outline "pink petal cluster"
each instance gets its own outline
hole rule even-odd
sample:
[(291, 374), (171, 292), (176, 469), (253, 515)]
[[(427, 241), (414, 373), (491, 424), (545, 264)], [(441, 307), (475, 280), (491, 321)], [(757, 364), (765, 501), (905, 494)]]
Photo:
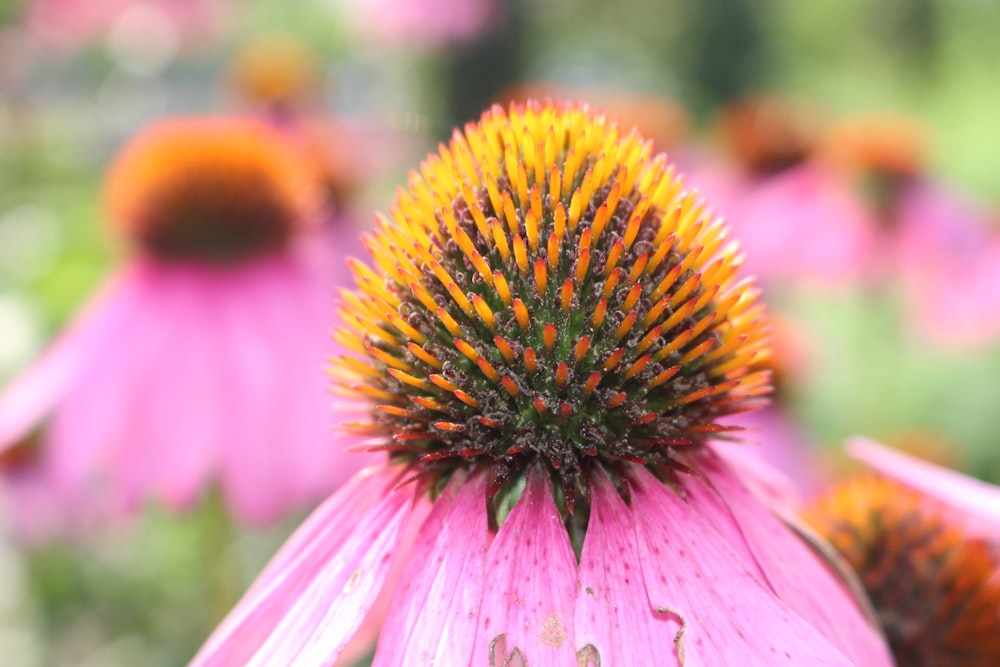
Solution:
[[(732, 468), (709, 450), (697, 462), (705, 477), (685, 476), (676, 487), (668, 486), (638, 465), (628, 471), (630, 502), (599, 472), (591, 478), (591, 509), (581, 553), (577, 559), (545, 474), (530, 472), (523, 494), (497, 531), (490, 528), (487, 516), (486, 474), (456, 473), (423, 519), (426, 493), (417, 483), (400, 484), (399, 468), (371, 468), (358, 475), (315, 512), (279, 553), (190, 664), (198, 667), (248, 665), (333, 665), (360, 628), (378, 596), (390, 595), (373, 665), (778, 665), (891, 665), (885, 646), (841, 583), (820, 559), (746, 488)], [(395, 589), (384, 590), (390, 570), (402, 571)], [(399, 546), (418, 520), (413, 547)]]
[(219, 480), (228, 503), (240, 518), (254, 522), (271, 521), (290, 508), (320, 499), (362, 464), (328, 443), (330, 416), (322, 359), (332, 351), (326, 333), (331, 292), (331, 255), (318, 232), (287, 251), (240, 267), (215, 268), (196, 264), (177, 265), (142, 257), (120, 270), (50, 351), (0, 396), (0, 443), (10, 444), (43, 423), (46, 435), (35, 477), (69, 508), (80, 502), (100, 504), (101, 493), (111, 511), (129, 510), (148, 496), (178, 509), (196, 502), (209, 482)]

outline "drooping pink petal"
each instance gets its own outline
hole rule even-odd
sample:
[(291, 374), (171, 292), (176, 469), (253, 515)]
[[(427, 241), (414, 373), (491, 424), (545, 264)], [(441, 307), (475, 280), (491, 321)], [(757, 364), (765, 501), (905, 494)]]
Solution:
[[(862, 612), (846, 587), (801, 539), (797, 536), (763, 505), (718, 461), (706, 457), (699, 466), (711, 484), (692, 478), (685, 479), (684, 486), (689, 495), (689, 503), (715, 527), (733, 518), (748, 546), (750, 554), (763, 573), (764, 580), (779, 598), (800, 616), (820, 631), (856, 664), (891, 667), (892, 660), (883, 640)], [(725, 507), (720, 508), (711, 496), (724, 501)]]
[(411, 509), (414, 492), (412, 484), (400, 489), (385, 490), (398, 475), (394, 470), (370, 469), (360, 473), (312, 514), (272, 561), (190, 664), (194, 667), (226, 667), (251, 664), (331, 664), (344, 644), (351, 638), (377, 594)]
[(471, 661), (481, 600), (485, 581), (485, 560), (489, 536), (487, 522), (485, 491), (485, 476), (480, 474), (467, 479), (459, 475), (454, 477), (445, 491), (435, 502), (434, 509), (423, 526), (389, 610), (380, 638), (373, 666), (392, 667), (399, 665), (466, 665)]
[(136, 305), (129, 318), (108, 337), (99, 353), (78, 376), (56, 411), (46, 433), (46, 441), (42, 451), (42, 464), (51, 476), (52, 482), (69, 492), (80, 492), (106, 474), (117, 482), (123, 465), (133, 459), (132, 451), (143, 448), (145, 435), (137, 419), (138, 408), (146, 398), (135, 391), (146, 382), (166, 382), (170, 379), (159, 372), (177, 326), (165, 315), (171, 309), (162, 307), (162, 302), (179, 298), (173, 286), (142, 266), (135, 266), (128, 279), (134, 283)]
[(574, 633), (573, 629), (577, 571), (576, 560), (565, 528), (553, 500), (548, 479), (544, 474), (531, 473), (522, 496), (502, 525), (487, 555), (487, 570), (490, 578), (481, 603), (472, 664), (509, 664), (518, 664), (517, 660), (532, 667), (575, 665)]
[(121, 438), (114, 460), (120, 471), (118, 494), (125, 507), (134, 507), (148, 493), (159, 497), (172, 507), (183, 507), (193, 503), (218, 461), (220, 443), (223, 438), (222, 399), (229, 379), (216, 371), (218, 360), (224, 359), (228, 348), (223, 333), (213, 326), (213, 317), (218, 306), (215, 287), (189, 272), (151, 267), (159, 276), (156, 302), (151, 303), (146, 315), (165, 335), (160, 338), (162, 347), (150, 357), (146, 367), (136, 369), (139, 374), (132, 390), (136, 399), (129, 413), (130, 436)]
[(405, 571), (413, 559), (412, 553), (426, 521), (436, 504), (427, 493), (418, 493), (415, 499), (414, 506), (403, 535), (397, 547), (388, 573), (377, 597), (354, 635), (344, 648), (335, 663), (336, 667), (354, 667), (358, 661), (371, 655), (375, 649), (383, 625), (391, 609), (396, 603), (396, 594)]
[(913, 457), (864, 438), (852, 438), (847, 443), (846, 447), (849, 454), (885, 475), (916, 489), (949, 506), (964, 516), (967, 529), (991, 540), (1000, 542), (1000, 488), (962, 474)]
[(873, 227), (861, 205), (839, 181), (818, 166), (807, 164), (763, 180), (750, 190), (730, 215), (734, 234), (746, 254), (748, 271), (767, 281), (794, 278), (835, 286), (862, 273), (874, 242)]
[[(226, 428), (222, 459), (221, 482), (228, 501), (238, 516), (249, 522), (260, 523), (272, 520), (291, 504), (289, 478), (283, 473), (284, 461), (281, 423), (285, 416), (279, 411), (277, 386), (283, 359), (272, 338), (272, 333), (277, 326), (274, 296), (271, 292), (275, 280), (280, 280), (269, 263), (243, 271), (238, 291), (232, 283), (224, 290), (225, 299), (219, 304), (216, 325), (227, 333), (229, 372), (234, 381), (228, 383), (224, 415)], [(316, 433), (317, 442), (322, 442), (323, 433)]]
[(580, 561), (575, 616), (576, 647), (581, 657), (596, 665), (660, 665), (665, 663), (664, 652), (672, 652), (673, 640), (682, 626), (673, 614), (655, 611), (647, 598), (636, 544), (631, 512), (610, 482), (602, 475), (594, 475), (590, 518)]
[(851, 661), (815, 629), (774, 596), (744, 565), (741, 558), (720, 538), (711, 525), (675, 493), (645, 470), (636, 468), (632, 497), (632, 510), (644, 582), (652, 608), (675, 616), (683, 624), (683, 635), (677, 639), (678, 653), (683, 650), (683, 658), (671, 662), (688, 667), (731, 665), (771, 667), (777, 665), (852, 665)]
[[(327, 277), (329, 262), (325, 252), (320, 258), (298, 256), (295, 262), (278, 266), (282, 289), (274, 291), (273, 344), (281, 353), (282, 363), (277, 370), (279, 375), (273, 398), (274, 407), (285, 417), (281, 420), (282, 464), (291, 486), (289, 490), (293, 501), (298, 504), (310, 503), (327, 495), (358, 469), (373, 461), (374, 457), (356, 453), (344, 456), (344, 445), (332, 441), (332, 424), (343, 418), (334, 412), (329, 393), (329, 377), (324, 370), (328, 359), (337, 350), (330, 337), (330, 305), (335, 299)], [(325, 244), (327, 239), (314, 239)]]
[(6, 388), (0, 400), (0, 450), (10, 446), (26, 435), (44, 419), (72, 387), (79, 376), (107, 346), (110, 335), (134, 316), (140, 297), (131, 273), (126, 271), (111, 280), (74, 320), (70, 326), (38, 362)]

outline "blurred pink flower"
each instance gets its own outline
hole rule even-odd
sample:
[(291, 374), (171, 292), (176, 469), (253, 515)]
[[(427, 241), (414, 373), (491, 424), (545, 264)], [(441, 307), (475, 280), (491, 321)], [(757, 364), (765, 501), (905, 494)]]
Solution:
[(470, 41), (488, 31), (502, 20), (503, 4), (500, 0), (352, 0), (350, 8), (351, 18), (369, 38), (385, 44), (396, 45), (409, 49), (438, 49), (451, 45)]
[(879, 281), (900, 281), (907, 314), (915, 329), (930, 340), (947, 344), (974, 345), (986, 343), (1000, 335), (1000, 244), (1000, 230), (991, 229), (986, 211), (933, 176), (929, 167), (926, 130), (914, 119), (896, 114), (869, 114), (841, 120), (828, 128), (822, 149), (824, 162), (842, 170), (845, 186), (858, 192), (852, 195), (870, 210), (869, 217), (878, 238), (878, 251), (872, 254), (869, 276)]
[(227, 0), (31, 0), (27, 9), (26, 28), (42, 42), (58, 48), (75, 48), (94, 42), (101, 42), (113, 37), (115, 30), (134, 33), (120, 36), (125, 39), (168, 40), (172, 43), (195, 41), (206, 38), (218, 32), (225, 16)]
[(945, 344), (984, 345), (1000, 334), (1000, 230), (991, 229), (984, 211), (961, 199), (942, 185), (926, 179), (912, 181), (902, 186), (896, 203), (894, 228), (899, 270), (908, 310), (919, 330), (931, 340)]
[(148, 496), (174, 507), (187, 507), (216, 479), (236, 516), (251, 522), (268, 521), (327, 494), (365, 462), (356, 455), (346, 459), (328, 437), (331, 414), (325, 390), (324, 358), (337, 350), (327, 337), (329, 314), (336, 281), (344, 272), (317, 224), (321, 214), (316, 176), (275, 133), (249, 121), (215, 119), (168, 121), (149, 129), (121, 154), (108, 182), (111, 217), (137, 249), (41, 360), (0, 395), (0, 446), (10, 447), (36, 427), (45, 429), (33, 478), (69, 508), (78, 503), (115, 512), (128, 511)]
[(861, 277), (866, 271), (875, 239), (873, 226), (865, 208), (857, 201), (838, 174), (812, 158), (820, 124), (814, 110), (785, 99), (765, 97), (741, 100), (723, 112), (717, 126), (734, 160), (702, 157), (702, 165), (693, 165), (689, 181), (730, 225), (733, 236), (745, 250), (747, 271), (760, 279), (766, 287), (785, 287), (803, 282), (836, 288)]
[(810, 497), (827, 482), (816, 445), (812, 445), (790, 415), (780, 405), (770, 405), (757, 411), (736, 415), (725, 422), (737, 425), (744, 429), (740, 436), (746, 442), (723, 447), (743, 450), (747, 455), (757, 456), (791, 480), (795, 494), (788, 498), (791, 507), (797, 506), (800, 499)]
[[(840, 579), (755, 493), (767, 475), (755, 473), (751, 481), (715, 451), (711, 436), (728, 430), (719, 418), (760, 404), (769, 376), (748, 366), (767, 351), (767, 326), (756, 288), (738, 277), (737, 248), (724, 244), (725, 230), (683, 193), (672, 173), (635, 134), (622, 138), (606, 118), (576, 105), (533, 104), (492, 109), (425, 160), (367, 241), (374, 265), (355, 266), (357, 289), (344, 295), (340, 341), (352, 352), (334, 363), (335, 389), (353, 402), (343, 406), (346, 432), (367, 437), (367, 448), (389, 452), (389, 462), (360, 473), (312, 515), (268, 566), (192, 662), (195, 667), (249, 665), (328, 665), (344, 659), (344, 648), (381, 620), (374, 665), (699, 665), (784, 664), (889, 666), (886, 647)], [(681, 321), (701, 303), (703, 325)], [(372, 612), (379, 598), (388, 611)], [(647, 280), (640, 271), (655, 262)]]
[(933, 498), (882, 476), (866, 475), (837, 483), (806, 512), (804, 518), (829, 541), (855, 572), (874, 608), (897, 665), (972, 667), (1000, 664), (1000, 562), (996, 546), (968, 534), (958, 517), (948, 515)]
[(870, 262), (876, 233), (865, 210), (835, 174), (818, 164), (806, 163), (771, 175), (754, 176), (721, 164), (695, 170), (690, 179), (728, 222), (734, 239), (738, 239), (746, 255), (747, 271), (761, 279), (765, 286), (785, 287), (803, 282), (829, 287), (840, 287), (864, 276)]
[(864, 438), (854, 438), (847, 443), (847, 451), (853, 457), (872, 467), (881, 474), (896, 480), (933, 498), (949, 509), (954, 518), (958, 518), (967, 530), (1000, 546), (1000, 487), (967, 476), (960, 473), (914, 457)]

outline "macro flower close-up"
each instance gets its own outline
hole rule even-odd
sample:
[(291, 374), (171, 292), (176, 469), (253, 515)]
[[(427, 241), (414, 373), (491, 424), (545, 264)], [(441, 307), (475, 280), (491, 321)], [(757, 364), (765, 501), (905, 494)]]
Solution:
[(301, 156), (272, 131), (250, 120), (214, 118), (173, 120), (150, 127), (122, 151), (107, 178), (106, 205), (112, 230), (128, 242), (127, 258), (71, 326), (41, 358), (0, 395), (0, 447), (9, 448), (38, 430), (32, 465), (18, 467), (19, 486), (37, 489), (30, 497), (14, 494), (11, 511), (38, 511), (22, 505), (44, 500), (68, 518), (78, 513), (119, 515), (151, 498), (175, 508), (190, 507), (217, 481), (232, 512), (247, 522), (267, 522), (323, 496), (364, 463), (326, 444), (328, 424), (322, 358), (337, 349), (326, 337), (328, 304), (335, 292), (333, 256), (320, 226), (323, 217), (318, 179)]
[(192, 665), (332, 664), (350, 642), (380, 594), (391, 596), (374, 655), (375, 665), (892, 664), (880, 635), (848, 584), (751, 491), (752, 482), (713, 451), (711, 440), (735, 434), (718, 419), (763, 404), (769, 390), (769, 373), (751, 370), (754, 360), (768, 356), (769, 326), (755, 287), (740, 275), (741, 257), (724, 226), (644, 140), (585, 107), (547, 102), (491, 109), (427, 158), (366, 241), (373, 263), (354, 263), (356, 290), (344, 292), (337, 341), (349, 351), (332, 362), (344, 430), (366, 450), (387, 452), (387, 462), (361, 473), (316, 511), (273, 560), (193, 661)]
[(590, 0), (0, 0), (0, 666), (5, 667), (812, 667), (991, 667), (1000, 663), (1000, 457), (993, 415), (1000, 396), (1000, 154), (996, 149), (1000, 3)]

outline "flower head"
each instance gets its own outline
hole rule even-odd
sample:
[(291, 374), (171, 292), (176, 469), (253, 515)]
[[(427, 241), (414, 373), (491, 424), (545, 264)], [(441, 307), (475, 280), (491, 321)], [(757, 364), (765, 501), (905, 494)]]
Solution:
[(190, 506), (211, 483), (219, 482), (226, 500), (240, 518), (261, 523), (326, 494), (364, 462), (356, 456), (345, 459), (324, 440), (330, 424), (322, 360), (336, 350), (325, 333), (330, 299), (334, 291), (331, 247), (314, 227), (319, 178), (299, 154), (266, 129), (248, 121), (229, 119), (163, 121), (138, 137), (116, 162), (109, 179), (108, 202), (115, 223), (138, 247), (43, 358), (0, 394), (0, 451), (40, 427), (43, 432), (32, 481), (33, 499), (41, 498), (71, 507), (99, 507), (97, 514), (121, 514), (151, 497), (178, 509)]
[(341, 388), (370, 397), (374, 408), (372, 421), (354, 426), (363, 433), (386, 438), (390, 455), (438, 478), (481, 463), (491, 468), (491, 493), (538, 462), (558, 480), (570, 508), (591, 468), (617, 469), (624, 463), (679, 466), (679, 452), (696, 447), (719, 430), (718, 417), (753, 406), (768, 389), (767, 372), (749, 373), (748, 364), (766, 352), (767, 328), (754, 290), (736, 274), (740, 259), (720, 222), (693, 196), (680, 194), (681, 184), (663, 158), (653, 160), (637, 134), (619, 137), (617, 129), (584, 108), (529, 107), (506, 114), (497, 107), (425, 163), (388, 218), (382, 218), (367, 246), (385, 277), (378, 280), (367, 266), (356, 265), (358, 290), (346, 298), (341, 318), (349, 325), (339, 340), (358, 355), (337, 361)]
[(927, 139), (925, 130), (915, 119), (896, 114), (874, 114), (843, 120), (834, 124), (824, 133), (820, 149), (826, 158), (832, 160), (847, 169), (862, 173), (876, 173), (901, 179), (912, 178), (923, 171), (927, 161)]
[(855, 438), (847, 443), (848, 454), (883, 474), (894, 479), (936, 500), (949, 512), (953, 519), (961, 522), (965, 529), (994, 543), (1000, 544), (1000, 487), (969, 477), (958, 472), (909, 455), (864, 438)]
[(194, 660), (195, 665), (279, 664), (326, 665), (341, 657), (378, 598), (389, 597), (374, 665), (442, 664), (621, 665), (739, 664), (754, 655), (770, 664), (889, 665), (885, 649), (839, 581), (744, 484), (739, 474), (714, 452), (708, 436), (729, 430), (717, 421), (724, 415), (754, 406), (768, 390), (768, 375), (747, 368), (767, 348), (767, 326), (752, 283), (739, 280), (737, 247), (725, 243), (725, 230), (635, 133), (620, 137), (616, 126), (584, 106), (533, 103), (488, 111), (428, 159), (367, 242), (375, 267), (355, 263), (357, 290), (344, 292), (339, 339), (351, 352), (334, 362), (337, 386), (365, 418), (347, 425), (390, 456), (387, 463), (361, 474), (316, 512), (280, 552)]
[(874, 606), (897, 663), (917, 667), (927, 665), (983, 665), (1000, 663), (1000, 562), (988, 543), (968, 537), (955, 521), (949, 521), (928, 498), (893, 481), (872, 477), (862, 477), (842, 483), (808, 510), (806, 519), (842, 553), (860, 578)]
[(816, 111), (802, 104), (785, 99), (769, 97), (743, 99), (731, 105), (724, 111), (719, 120), (720, 129), (739, 162), (748, 173), (764, 175), (772, 174), (802, 163), (813, 152), (820, 127)]
[(252, 121), (229, 119), (181, 119), (165, 121), (145, 131), (124, 149), (111, 169), (107, 182), (107, 204), (112, 221), (143, 251), (161, 259), (224, 262), (238, 261), (284, 247), (301, 228), (314, 222), (321, 200), (314, 174), (297, 153), (274, 132)]
[(320, 89), (321, 74), (315, 56), (302, 41), (288, 36), (270, 35), (247, 41), (236, 54), (231, 65), (230, 79), (234, 89), (248, 102), (265, 107), (275, 107), (287, 110), (305, 106), (316, 96)]

